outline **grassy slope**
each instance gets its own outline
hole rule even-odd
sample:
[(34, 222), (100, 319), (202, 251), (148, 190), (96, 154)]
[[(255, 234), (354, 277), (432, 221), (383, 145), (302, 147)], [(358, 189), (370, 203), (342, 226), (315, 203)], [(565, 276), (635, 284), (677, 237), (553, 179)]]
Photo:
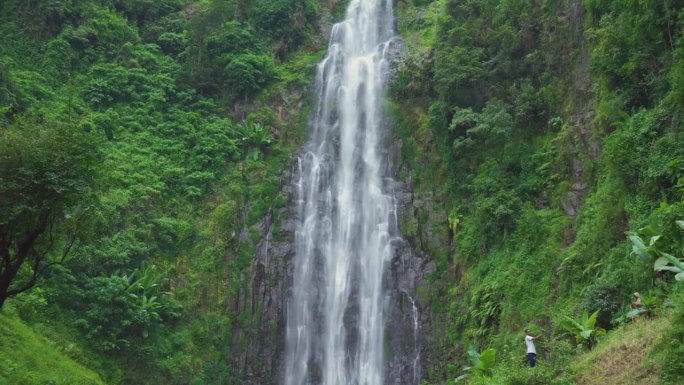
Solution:
[(579, 385), (599, 385), (603, 384), (622, 385), (649, 385), (658, 383), (662, 357), (657, 356), (656, 347), (663, 337), (664, 332), (670, 327), (670, 318), (664, 317), (652, 320), (645, 320), (641, 319), (636, 322), (625, 325), (609, 333), (605, 339), (592, 351), (582, 355), (573, 366), (573, 370), (576, 371), (576, 380)]
[(27, 385), (37, 384), (64, 385), (88, 385), (105, 384), (98, 375), (75, 361), (64, 353), (52, 342), (37, 334), (8, 311), (2, 311), (0, 315), (0, 366), (0, 383), (4, 384)]
[[(635, 323), (627, 324), (609, 333), (594, 350), (575, 355), (566, 372), (554, 367), (542, 357), (534, 369), (526, 367), (522, 358), (516, 365), (496, 366), (490, 376), (480, 376), (470, 377), (468, 384), (473, 385), (619, 385), (654, 385), (659, 383), (661, 369), (663, 365), (663, 355), (659, 354), (661, 343), (671, 326), (671, 317), (664, 317), (655, 319), (642, 319)], [(542, 352), (550, 346), (543, 339), (537, 343)], [(568, 343), (565, 349), (571, 349)], [(560, 348), (556, 343), (555, 348)]]

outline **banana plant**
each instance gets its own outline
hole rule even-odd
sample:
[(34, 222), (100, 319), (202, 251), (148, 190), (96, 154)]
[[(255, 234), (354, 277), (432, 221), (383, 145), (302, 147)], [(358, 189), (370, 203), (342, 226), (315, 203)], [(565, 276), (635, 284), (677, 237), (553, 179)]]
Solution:
[[(632, 234), (628, 237), (632, 243), (633, 254), (639, 256), (645, 263), (649, 263), (654, 259), (653, 265), (654, 271), (668, 271), (675, 274), (675, 280), (680, 281), (684, 281), (684, 260), (663, 251), (658, 248), (656, 242), (660, 239), (661, 235), (656, 231), (646, 227), (638, 231), (648, 238), (648, 242), (644, 242), (643, 238), (636, 234)], [(684, 220), (678, 220), (674, 222), (680, 229), (684, 230)], [(681, 251), (684, 255), (684, 250)]]
[(247, 156), (256, 161), (260, 156), (260, 152), (264, 152), (276, 139), (270, 134), (270, 127), (257, 122), (250, 116), (241, 122), (234, 130), (234, 134), (241, 143), (247, 147)]
[(134, 269), (130, 275), (124, 275), (122, 276), (128, 280), (129, 284), (125, 292), (136, 299), (138, 294), (143, 294), (156, 293), (160, 284), (164, 279), (163, 274), (157, 272), (155, 265), (147, 266), (144, 262), (141, 267)]
[(596, 326), (597, 317), (599, 312), (597, 311), (589, 315), (586, 309), (585, 309), (580, 320), (576, 320), (568, 316), (564, 316), (564, 318), (561, 322), (561, 326), (567, 331), (574, 336), (577, 343), (578, 343), (578, 347), (586, 347), (590, 349), (595, 345), (598, 339), (606, 333), (605, 329)]
[(494, 348), (489, 348), (479, 353), (475, 349), (471, 344), (467, 351), (470, 360), (472, 364), (472, 366), (462, 368), (466, 373), (456, 378), (454, 382), (458, 382), (463, 380), (468, 377), (469, 374), (476, 374), (491, 375), (492, 370), (494, 367), (496, 359), (496, 352)]
[(661, 235), (654, 235), (648, 236), (648, 240), (646, 243), (639, 235), (635, 234), (628, 235), (628, 237), (632, 243), (632, 253), (636, 255), (646, 264), (650, 262), (654, 256), (658, 255), (659, 251), (657, 247), (656, 242), (660, 239)]

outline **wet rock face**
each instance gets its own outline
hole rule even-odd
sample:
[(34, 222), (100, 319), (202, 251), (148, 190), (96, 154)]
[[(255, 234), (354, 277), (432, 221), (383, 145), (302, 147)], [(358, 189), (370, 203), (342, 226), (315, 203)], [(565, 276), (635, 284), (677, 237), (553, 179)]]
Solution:
[[(256, 231), (261, 237), (250, 269), (248, 289), (239, 295), (235, 309), (240, 314), (250, 313), (251, 317), (248, 323), (235, 323), (231, 347), (233, 371), (239, 379), (238, 383), (248, 385), (282, 384), (285, 370), (285, 337), (288, 302), (292, 293), (295, 253), (294, 240), (298, 222), (296, 205), (293, 201), (294, 183), (297, 179), (294, 165), (299, 154), (294, 154), (289, 165), (280, 177), (280, 191), (287, 196), (288, 204), (282, 208), (274, 208), (258, 224), (243, 232), (242, 237), (247, 238), (250, 231)], [(431, 331), (432, 318), (429, 312), (429, 304), (421, 302), (416, 295), (417, 288), (424, 284), (426, 278), (434, 269), (434, 264), (429, 262), (428, 253), (423, 250), (425, 244), (445, 244), (443, 238), (426, 226), (418, 235), (410, 234), (392, 242), (393, 254), (382, 281), (385, 290), (384, 309), (385, 329), (384, 348), (386, 363), (383, 382), (387, 385), (414, 385), (420, 382), (423, 362), (430, 362)], [(385, 153), (387, 179), (384, 188), (394, 197), (397, 211), (395, 221), (396, 225), (409, 222), (419, 226), (418, 214), (423, 210), (429, 210), (429, 221), (436, 223), (446, 222), (446, 214), (433, 211), (432, 196), (416, 196), (412, 190), (411, 178), (399, 183), (393, 179), (401, 169), (401, 139), (390, 142)], [(397, 39), (391, 47), (393, 60), (399, 60), (402, 54), (401, 40)], [(397, 227), (393, 233), (400, 233)]]
[[(389, 268), (388, 283), (391, 292), (387, 316), (387, 342), (389, 346), (389, 359), (386, 384), (418, 384), (423, 376), (423, 368), (430, 367), (433, 359), (434, 335), (434, 318), (427, 299), (417, 294), (420, 288), (428, 284), (427, 278), (436, 271), (428, 247), (438, 245), (449, 248), (446, 214), (435, 210), (436, 203), (432, 194), (418, 194), (413, 191), (412, 178), (413, 173), (409, 171), (406, 180), (395, 184), (395, 197), (397, 201), (397, 215), (399, 223), (403, 223), (409, 228), (416, 229), (410, 234), (402, 234), (403, 238), (402, 244)], [(421, 226), (420, 213), (427, 213), (429, 226)], [(400, 153), (401, 149), (400, 142), (395, 142), (391, 149)], [(390, 153), (390, 159), (401, 159), (399, 153), (395, 156)], [(404, 165), (389, 165), (399, 171)], [(436, 230), (443, 223), (444, 229)]]
[[(295, 252), (293, 242), (298, 219), (292, 197), (294, 173), (288, 170), (281, 175), (281, 191), (289, 197), (290, 202), (283, 208), (271, 210), (251, 231), (258, 231), (261, 240), (256, 249), (256, 254), (249, 271), (249, 284), (246, 291), (238, 296), (235, 308), (238, 313), (251, 315), (249, 322), (235, 325), (231, 347), (233, 372), (238, 375), (240, 384), (257, 385), (281, 384), (284, 372), (284, 353), (287, 304), (291, 294)], [(428, 304), (421, 303), (415, 293), (432, 269), (426, 253), (420, 249), (420, 243), (415, 236), (394, 241), (392, 258), (387, 267), (383, 283), (385, 290), (385, 355), (387, 360), (385, 372), (385, 384), (418, 384), (421, 377), (422, 362), (429, 358), (429, 341), (431, 318), (428, 312)], [(387, 187), (395, 197), (397, 208), (397, 221), (418, 221), (417, 212), (429, 205), (429, 199), (417, 199), (412, 191), (410, 182), (397, 182), (390, 180)], [(399, 168), (401, 141), (395, 141), (390, 145), (387, 168), (393, 176)], [(244, 230), (245, 238), (250, 231)]]
[[(238, 296), (235, 307), (239, 320), (244, 313), (251, 316), (247, 322), (236, 322), (233, 328), (232, 341), (230, 348), (233, 377), (239, 378), (236, 383), (248, 385), (266, 385), (279, 383), (280, 361), (284, 344), (285, 319), (288, 291), (291, 286), (292, 269), (291, 262), (294, 256), (292, 241), (294, 234), (295, 224), (291, 219), (291, 205), (281, 208), (272, 208), (260, 222), (243, 232), (241, 238), (249, 236), (250, 231), (256, 231), (261, 235), (252, 264), (245, 274), (249, 276), (245, 291)], [(291, 189), (291, 172), (285, 170), (280, 176), (280, 190), (289, 196)]]
[(416, 257), (408, 242), (403, 241), (390, 264), (385, 281), (388, 291), (385, 312), (386, 325), (385, 344), (385, 354), (388, 360), (385, 372), (385, 384), (419, 384), (422, 368), (421, 361), (422, 335), (424, 326), (421, 320), (421, 314), (423, 307), (416, 298), (415, 292), (417, 285), (423, 278), (422, 271), (423, 264), (421, 258)]

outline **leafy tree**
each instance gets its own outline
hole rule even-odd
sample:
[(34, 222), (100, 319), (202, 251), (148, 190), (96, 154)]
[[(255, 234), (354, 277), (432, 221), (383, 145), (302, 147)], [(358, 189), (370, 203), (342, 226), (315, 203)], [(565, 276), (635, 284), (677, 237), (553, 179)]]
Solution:
[(229, 62), (225, 67), (223, 71), (223, 78), (231, 96), (236, 99), (253, 96), (277, 78), (277, 76), (272, 58), (266, 55), (258, 55), (247, 53), (230, 57)]
[(249, 12), (251, 18), (254, 22), (257, 30), (267, 37), (274, 41), (275, 51), (276, 56), (281, 59), (305, 42), (309, 32), (313, 29), (318, 11), (318, 7), (315, 1), (309, 0), (256, 0), (250, 4), (251, 8)]
[(611, 319), (620, 309), (624, 302), (624, 293), (626, 290), (616, 284), (605, 281), (600, 281), (587, 287), (583, 303), (583, 307), (591, 311), (598, 311), (599, 313), (597, 320), (598, 325), (607, 329), (611, 327)]
[(181, 1), (177, 0), (109, 0), (117, 11), (121, 11), (126, 15), (128, 19), (132, 19), (136, 21), (138, 25), (142, 25), (149, 20), (158, 18), (172, 12), (180, 10), (181, 6)]
[(478, 142), (500, 149), (501, 143), (509, 137), (513, 126), (513, 120), (511, 116), (508, 112), (504, 103), (496, 99), (491, 99), (483, 109), (481, 113), (474, 113), (471, 108), (461, 109), (457, 109), (452, 119), (449, 129), (459, 133), (464, 133), (463, 137), (457, 138), (454, 142), (454, 148), (458, 152)]
[(265, 48), (262, 41), (255, 36), (250, 29), (244, 26), (240, 23), (236, 21), (230, 21), (223, 24), (217, 32), (207, 37), (205, 42), (207, 51), (211, 58), (219, 58), (222, 56), (239, 53), (245, 53), (249, 52), (258, 53), (264, 52)]
[(8, 297), (30, 289), (42, 273), (52, 265), (65, 261), (78, 241), (78, 229), (88, 209), (96, 178), (96, 148), (93, 144), (93, 136), (74, 128), (70, 125), (22, 119), (0, 132), (0, 256), (2, 260), (0, 267), (0, 307)]

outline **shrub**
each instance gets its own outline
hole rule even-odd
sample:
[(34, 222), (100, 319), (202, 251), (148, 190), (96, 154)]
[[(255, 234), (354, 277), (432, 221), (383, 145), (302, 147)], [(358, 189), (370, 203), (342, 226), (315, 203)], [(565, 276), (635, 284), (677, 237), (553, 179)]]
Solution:
[(266, 55), (257, 55), (249, 53), (247, 54), (242, 54), (232, 57), (229, 63), (225, 68), (223, 73), (225, 84), (229, 87), (231, 96), (236, 99), (254, 95), (264, 88), (267, 85), (277, 78), (275, 65), (272, 58)]
[(620, 310), (623, 303), (624, 296), (623, 294), (624, 290), (617, 285), (613, 283), (602, 281), (588, 286), (584, 298), (583, 307), (592, 312), (598, 311), (597, 324), (601, 327), (609, 329), (611, 325), (611, 318)]

